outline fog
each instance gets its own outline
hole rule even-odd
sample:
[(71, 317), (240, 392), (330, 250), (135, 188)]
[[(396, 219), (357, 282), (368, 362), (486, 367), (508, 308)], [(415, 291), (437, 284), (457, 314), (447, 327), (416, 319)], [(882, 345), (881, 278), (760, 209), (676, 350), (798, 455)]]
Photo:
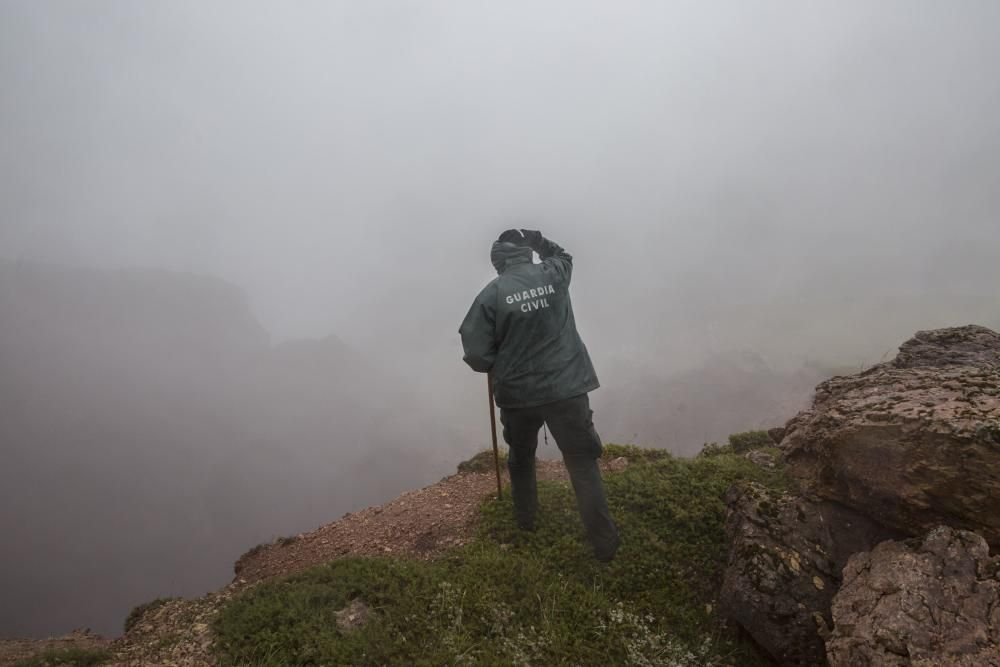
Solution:
[(596, 425), (605, 442), (637, 442), (687, 455), (731, 432), (780, 424), (808, 401), (812, 386), (827, 376), (879, 362), (918, 329), (972, 323), (1000, 329), (1000, 224), (1000, 4), (986, 1), (585, 3), (361, 2), (57, 2), (10, 0), (0, 4), (0, 451), (0, 636), (43, 636), (85, 626), (114, 636), (131, 606), (162, 595), (196, 595), (227, 583), (233, 560), (256, 543), (305, 530), (438, 479), (489, 442), (484, 378), (465, 367), (457, 327), (478, 290), (495, 275), (488, 257), (490, 243), (507, 227), (538, 228), (573, 254), (575, 317), (603, 384), (592, 396)]

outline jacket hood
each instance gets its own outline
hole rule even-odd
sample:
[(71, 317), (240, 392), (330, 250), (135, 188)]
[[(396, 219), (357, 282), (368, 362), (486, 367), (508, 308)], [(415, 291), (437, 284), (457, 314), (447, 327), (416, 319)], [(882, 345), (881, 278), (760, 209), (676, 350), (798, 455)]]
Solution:
[(498, 274), (502, 274), (509, 267), (516, 264), (532, 262), (532, 250), (530, 247), (517, 245), (507, 242), (502, 242), (498, 241), (493, 243), (490, 256), (491, 261)]

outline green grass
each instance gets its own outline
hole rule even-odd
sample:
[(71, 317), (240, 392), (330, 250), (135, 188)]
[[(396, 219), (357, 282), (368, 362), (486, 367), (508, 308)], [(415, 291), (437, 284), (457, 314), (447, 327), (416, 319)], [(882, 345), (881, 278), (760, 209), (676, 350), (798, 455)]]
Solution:
[[(768, 664), (724, 627), (716, 613), (715, 597), (726, 555), (723, 530), (725, 506), (721, 496), (738, 479), (752, 479), (779, 489), (786, 485), (779, 471), (764, 471), (733, 452), (681, 460), (659, 450), (607, 446), (605, 457), (628, 456), (631, 464), (624, 472), (604, 475), (609, 504), (622, 533), (623, 546), (609, 566), (596, 562), (586, 544), (569, 483), (539, 483), (541, 509), (534, 534), (516, 529), (509, 500), (484, 502), (477, 540), (432, 563), (374, 558), (346, 558), (254, 588), (229, 603), (214, 623), (222, 665), (430, 665), (453, 664), (500, 665), (757, 665)], [(370, 620), (359, 629), (339, 631), (334, 613), (359, 597), (374, 611)]]
[(709, 457), (724, 454), (743, 454), (749, 451), (759, 449), (767, 449), (774, 450), (773, 443), (767, 431), (757, 430), (731, 434), (728, 438), (728, 444), (720, 445), (714, 442), (705, 444), (698, 457)]
[(767, 431), (759, 430), (733, 434), (728, 437), (729, 443), (735, 453), (743, 453), (754, 449), (758, 449), (771, 446), (772, 442), (770, 437)]
[(602, 459), (607, 460), (611, 460), (623, 457), (627, 458), (632, 463), (646, 463), (671, 458), (671, 454), (667, 450), (659, 449), (645, 448), (634, 445), (607, 444), (603, 446)]
[(16, 662), (12, 667), (93, 667), (109, 660), (113, 657), (111, 653), (105, 650), (70, 648), (66, 649), (49, 649), (27, 659)]
[[(493, 450), (486, 450), (478, 453), (469, 459), (458, 464), (457, 468), (458, 472), (493, 472), (495, 469), (495, 462)], [(507, 451), (507, 447), (502, 447), (498, 449), (501, 466), (505, 466)]]

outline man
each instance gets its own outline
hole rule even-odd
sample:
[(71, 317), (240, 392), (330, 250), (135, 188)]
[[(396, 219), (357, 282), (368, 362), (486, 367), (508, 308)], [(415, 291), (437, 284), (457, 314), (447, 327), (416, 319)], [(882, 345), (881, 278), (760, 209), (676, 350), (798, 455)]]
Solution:
[[(538, 430), (547, 423), (559, 447), (572, 482), (580, 515), (596, 557), (605, 563), (613, 558), (621, 540), (609, 513), (597, 462), (603, 447), (593, 425), (588, 393), (600, 385), (587, 351), (577, 331), (568, 290), (573, 266), (571, 256), (536, 230), (505, 230), (491, 248), (491, 260), (499, 275), (480, 292), (460, 327), (466, 362), (475, 372), (492, 372), (496, 404), (500, 407), (504, 438), (509, 446), (508, 462), (516, 520), (522, 529), (532, 531), (538, 505), (535, 472), (535, 457)], [(532, 251), (538, 252), (542, 263), (534, 264)]]

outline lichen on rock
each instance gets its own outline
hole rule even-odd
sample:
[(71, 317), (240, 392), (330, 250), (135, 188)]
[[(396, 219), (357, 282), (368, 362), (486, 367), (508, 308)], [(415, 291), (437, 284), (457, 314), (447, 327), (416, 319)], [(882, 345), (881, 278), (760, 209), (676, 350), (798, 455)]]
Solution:
[(773, 657), (782, 665), (816, 665), (825, 662), (824, 639), (831, 625), (830, 604), (841, 578), (841, 570), (851, 553), (869, 548), (894, 533), (850, 509), (814, 497), (775, 493), (753, 483), (734, 486), (725, 496), (728, 507), (726, 528), (731, 548), (720, 594), (720, 606), (723, 612), (741, 626)]
[(912, 664), (955, 665), (1000, 665), (1000, 557), (990, 557), (988, 544), (976, 533), (940, 526), (933, 529), (922, 538), (883, 542), (870, 551), (859, 553), (851, 557), (844, 571), (844, 581), (832, 604), (834, 630), (827, 644), (828, 657), (832, 667), (863, 665), (907, 666)]
[(941, 523), (980, 532), (992, 546), (1000, 546), (1000, 335), (984, 327), (970, 326), (920, 332), (901, 346), (898, 357), (853, 376), (835, 377), (818, 386), (812, 405), (788, 422), (781, 444), (790, 473), (822, 497), (838, 501), (913, 536)]

